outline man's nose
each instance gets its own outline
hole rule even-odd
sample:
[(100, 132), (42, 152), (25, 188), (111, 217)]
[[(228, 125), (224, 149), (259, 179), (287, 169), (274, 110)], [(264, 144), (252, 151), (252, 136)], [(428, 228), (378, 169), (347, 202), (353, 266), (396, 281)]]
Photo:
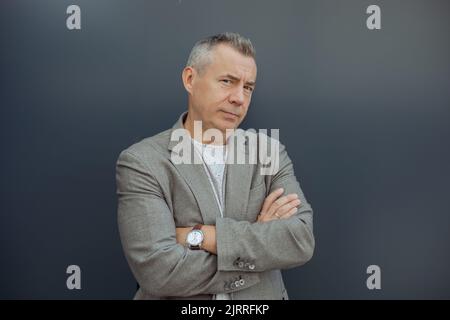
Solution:
[(232, 103), (239, 106), (243, 104), (244, 102), (244, 90), (242, 87), (238, 86), (233, 91), (230, 96), (230, 103)]

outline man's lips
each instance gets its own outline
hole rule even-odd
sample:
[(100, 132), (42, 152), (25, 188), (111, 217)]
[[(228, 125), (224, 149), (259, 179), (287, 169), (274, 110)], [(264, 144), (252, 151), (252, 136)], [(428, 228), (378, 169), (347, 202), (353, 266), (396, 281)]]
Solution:
[(229, 112), (222, 110), (221, 111), (233, 117), (239, 118), (239, 115), (234, 113)]

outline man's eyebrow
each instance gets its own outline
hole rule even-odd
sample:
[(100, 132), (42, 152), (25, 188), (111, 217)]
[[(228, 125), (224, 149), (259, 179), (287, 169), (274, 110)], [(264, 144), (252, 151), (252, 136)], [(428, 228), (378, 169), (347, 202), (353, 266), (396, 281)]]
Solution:
[[(223, 76), (231, 79), (235, 81), (239, 81), (240, 79), (237, 77), (231, 74), (227, 74)], [(246, 84), (249, 85), (253, 86), (255, 85), (255, 81), (247, 81)]]

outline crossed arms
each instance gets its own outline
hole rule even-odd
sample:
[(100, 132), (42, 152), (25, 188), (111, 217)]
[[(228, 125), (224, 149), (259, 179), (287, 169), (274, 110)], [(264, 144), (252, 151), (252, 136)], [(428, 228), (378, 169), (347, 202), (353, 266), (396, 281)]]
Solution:
[[(279, 219), (287, 219), (297, 212), (297, 208), (301, 203), (301, 201), (295, 193), (283, 196), (284, 188), (278, 188), (266, 197), (260, 213), (256, 222), (262, 223)], [(202, 249), (211, 253), (217, 255), (217, 244), (216, 229), (214, 225), (205, 225), (201, 227), (204, 234), (204, 240), (202, 245)], [(192, 230), (192, 227), (176, 227), (176, 233), (177, 243), (185, 246), (188, 233)]]
[[(164, 297), (172, 296), (185, 297), (203, 294), (228, 293), (245, 289), (259, 282), (259, 274), (267, 270), (292, 268), (304, 264), (312, 257), (315, 242), (313, 234), (312, 209), (306, 200), (295, 176), (292, 163), (283, 147), (280, 143), (280, 170), (272, 176), (266, 176), (266, 185), (272, 193), (266, 198), (257, 222), (237, 221), (227, 217), (217, 218), (215, 226), (204, 226), (206, 237), (203, 250), (189, 250), (184, 246), (185, 234), (191, 228), (176, 228), (173, 216), (165, 200), (158, 182), (148, 165), (137, 155), (127, 150), (123, 151), (118, 158), (116, 171), (118, 202), (118, 224), (124, 252), (133, 273), (141, 288), (150, 295)], [(241, 287), (229, 285), (241, 279)], [(239, 259), (246, 260), (245, 265), (238, 263)], [(280, 188), (289, 196), (281, 196)]]

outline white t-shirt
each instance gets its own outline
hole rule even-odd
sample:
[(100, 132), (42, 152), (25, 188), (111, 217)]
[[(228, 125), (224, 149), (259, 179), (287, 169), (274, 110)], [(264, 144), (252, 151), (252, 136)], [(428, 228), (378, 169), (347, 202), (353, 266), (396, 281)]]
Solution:
[[(227, 145), (213, 145), (203, 144), (193, 139), (193, 144), (195, 149), (203, 160), (203, 164), (211, 185), (222, 217), (223, 217), (224, 205), (225, 195), (224, 197), (225, 179), (225, 166), (227, 155)], [(229, 294), (225, 293), (218, 293), (213, 296), (213, 299), (218, 300), (230, 300), (231, 298)]]

